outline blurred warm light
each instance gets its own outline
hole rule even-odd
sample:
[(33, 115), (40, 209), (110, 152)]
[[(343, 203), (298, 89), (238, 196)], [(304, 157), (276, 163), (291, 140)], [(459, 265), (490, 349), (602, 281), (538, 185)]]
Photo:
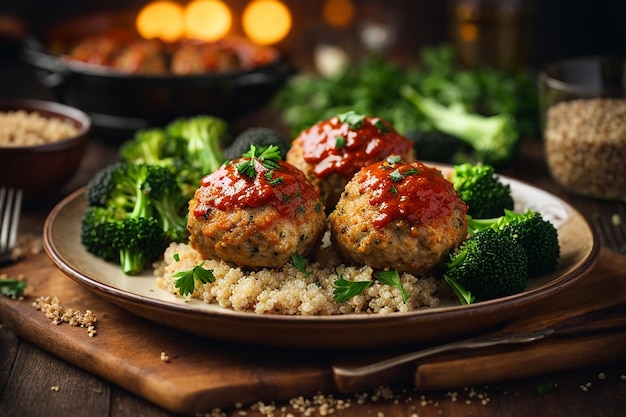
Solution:
[(351, 0), (328, 0), (323, 4), (322, 15), (324, 21), (331, 26), (338, 27), (344, 27), (348, 25), (353, 21), (355, 13), (355, 9)]
[(231, 12), (227, 5), (218, 0), (195, 0), (188, 4), (185, 10), (184, 18), (186, 26), (186, 33), (187, 37), (206, 41), (215, 41), (225, 36), (231, 28), (232, 22), (232, 17)]
[(476, 24), (470, 23), (463, 23), (459, 28), (459, 32), (460, 36), (464, 41), (469, 42), (473, 42), (477, 40), (478, 34), (478, 28)]
[(261, 45), (267, 45), (275, 43), (285, 38), (291, 29), (292, 21), (292, 17), (288, 8), (281, 2), (277, 0), (252, 0), (246, 7), (243, 12), (242, 19), (243, 28), (248, 38), (254, 42)]
[(183, 10), (182, 6), (172, 1), (155, 1), (143, 7), (140, 11), (136, 19), (136, 27), (140, 35), (146, 39), (159, 38), (165, 41), (174, 41), (180, 38), (184, 33)]

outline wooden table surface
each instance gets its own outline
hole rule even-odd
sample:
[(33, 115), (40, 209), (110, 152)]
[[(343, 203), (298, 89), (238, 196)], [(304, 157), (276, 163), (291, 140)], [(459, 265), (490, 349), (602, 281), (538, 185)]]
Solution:
[[(421, 417), (436, 416), (599, 416), (626, 416), (626, 354), (624, 359), (615, 363), (587, 369), (578, 369), (557, 374), (547, 374), (525, 379), (485, 386), (464, 387), (448, 392), (422, 392), (401, 387), (393, 387), (355, 394), (308, 397), (289, 402), (243, 404), (217, 410), (209, 416), (320, 416), (324, 415), (351, 416), (417, 416)], [(0, 417), (70, 416), (75, 417), (167, 416), (172, 414), (123, 389), (56, 357), (23, 339), (3, 325), (0, 329)], [(541, 143), (537, 140), (525, 140), (518, 162), (506, 174), (555, 194), (577, 208), (594, 227), (598, 218), (609, 218), (616, 215), (626, 222), (626, 205), (622, 202), (608, 202), (567, 194), (552, 181), (545, 167)], [(38, 207), (25, 210), (20, 226), (20, 238), (39, 237), (47, 214), (59, 199), (84, 184), (98, 169), (115, 160), (118, 142), (94, 137), (90, 142), (85, 159), (77, 176), (62, 190)], [(254, 124), (265, 119), (257, 115), (240, 123)], [(540, 393), (540, 388), (552, 385), (553, 389), (546, 393)], [(606, 247), (609, 242), (602, 239), (601, 244)]]

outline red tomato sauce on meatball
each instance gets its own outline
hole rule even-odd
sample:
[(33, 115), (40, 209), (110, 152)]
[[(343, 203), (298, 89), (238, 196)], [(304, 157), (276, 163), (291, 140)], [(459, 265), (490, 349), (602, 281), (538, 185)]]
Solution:
[(418, 225), (426, 222), (433, 218), (450, 216), (459, 204), (459, 199), (451, 183), (444, 178), (439, 170), (428, 167), (420, 162), (406, 163), (390, 163), (386, 161), (365, 168), (359, 182), (361, 194), (370, 191), (370, 204), (378, 207), (379, 213), (373, 224), (376, 228), (381, 229), (391, 222), (400, 219), (405, 220), (412, 225)]
[(206, 176), (202, 180), (199, 192), (199, 203), (192, 214), (197, 217), (203, 217), (212, 208), (227, 210), (232, 208), (257, 207), (271, 205), (281, 213), (288, 214), (296, 212), (304, 201), (319, 198), (319, 193), (306, 179), (303, 173), (293, 166), (283, 161), (278, 162), (278, 168), (267, 168), (257, 159), (247, 159), (254, 167), (255, 175), (251, 177), (238, 171), (238, 164), (246, 162), (242, 159), (223, 165), (213, 173)]
[(349, 178), (362, 167), (378, 161), (392, 154), (405, 154), (414, 146), (411, 141), (398, 133), (389, 122), (381, 118), (357, 115), (353, 113), (346, 113), (318, 123), (303, 131), (296, 140), (301, 141), (304, 147), (303, 156), (305, 161), (315, 166), (313, 173), (320, 179), (334, 173)]

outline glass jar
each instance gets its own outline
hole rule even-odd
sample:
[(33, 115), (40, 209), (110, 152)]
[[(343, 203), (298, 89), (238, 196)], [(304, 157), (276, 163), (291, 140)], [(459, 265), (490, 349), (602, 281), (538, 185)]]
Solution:
[(540, 119), (547, 165), (554, 179), (567, 190), (581, 195), (613, 200), (626, 200), (626, 89), (624, 84), (626, 79), (626, 57), (580, 57), (550, 64), (539, 73), (539, 94), (541, 115)]

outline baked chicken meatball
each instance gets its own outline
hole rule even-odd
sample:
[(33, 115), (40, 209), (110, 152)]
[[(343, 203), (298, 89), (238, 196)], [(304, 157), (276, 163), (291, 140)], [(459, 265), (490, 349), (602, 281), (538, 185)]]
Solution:
[(461, 245), (467, 235), (467, 206), (458, 196), (451, 183), (444, 178), (439, 170), (427, 166), (420, 162), (408, 163), (393, 155), (381, 162), (370, 165), (360, 170), (347, 185), (333, 212), (329, 216), (331, 239), (335, 248), (346, 260), (368, 265), (375, 269), (394, 269), (401, 273), (406, 272), (416, 275), (428, 273), (444, 263), (451, 251)]
[(328, 209), (332, 210), (347, 183), (360, 168), (385, 159), (389, 155), (395, 154), (410, 162), (415, 160), (413, 142), (396, 132), (392, 125), (382, 118), (360, 115), (353, 112), (348, 112), (320, 122), (303, 131), (294, 139), (285, 159), (300, 169), (320, 192), (322, 200)]
[(306, 179), (300, 170), (281, 160), (276, 146), (276, 160), (264, 158), (263, 154), (252, 157), (243, 157), (224, 164), (214, 172), (204, 177), (189, 204), (188, 227), (190, 234), (190, 245), (206, 259), (221, 259), (234, 266), (254, 268), (277, 268), (283, 266), (296, 253), (305, 256), (318, 246), (326, 229), (326, 216), (317, 191)]

